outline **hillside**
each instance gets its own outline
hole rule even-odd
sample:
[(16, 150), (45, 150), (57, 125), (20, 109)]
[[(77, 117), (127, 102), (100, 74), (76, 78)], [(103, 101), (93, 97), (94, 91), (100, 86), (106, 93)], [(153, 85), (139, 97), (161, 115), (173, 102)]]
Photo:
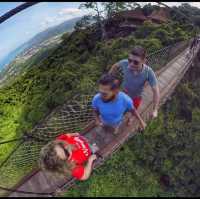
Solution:
[(61, 36), (63, 35), (60, 35), (53, 37), (41, 43), (36, 47), (35, 46), (26, 51), (24, 51), (19, 55), (5, 68), (1, 71), (0, 76), (0, 87), (7, 84), (7, 82), (9, 82), (22, 72), (26, 72), (25, 71), (27, 68), (32, 66), (32, 61), (33, 63), (37, 63), (39, 62), (47, 56), (52, 50), (56, 48), (61, 41)]
[[(50, 28), (46, 29), (46, 30), (39, 33), (31, 39), (18, 47), (7, 55), (4, 59), (0, 61), (0, 70), (7, 64), (12, 60), (18, 55), (20, 56), (20, 53), (28, 51), (28, 49), (29, 49), (34, 46), (37, 47), (38, 45), (46, 40), (47, 40), (60, 34), (63, 34), (64, 32), (68, 32), (72, 31), (75, 24), (80, 18), (81, 17), (78, 17), (64, 22), (60, 24)], [(0, 72), (0, 76), (1, 78), (1, 74)]]
[(7, 55), (1, 63), (0, 68), (2, 67), (10, 61), (13, 60), (12, 62), (5, 67), (3, 69), (0, 73), (0, 85), (4, 82), (5, 84), (5, 80), (8, 81), (13, 75), (13, 77), (20, 73), (24, 65), (28, 65), (24, 62), (28, 59), (32, 57), (31, 56), (35, 55), (38, 51), (44, 51), (45, 48), (47, 52), (47, 50), (51, 47), (55, 47), (60, 41), (61, 43), (61, 37), (63, 33), (72, 31), (75, 24), (80, 18), (81, 17), (78, 17), (64, 22), (56, 26), (49, 28), (43, 32), (39, 33), (27, 42), (22, 45)]
[(9, 63), (14, 59), (15, 59), (16, 55), (19, 54), (24, 51), (26, 46), (21, 46), (17, 48), (8, 54), (4, 59), (0, 61), (0, 78), (3, 77), (3, 74), (8, 66)]
[(26, 46), (25, 51), (26, 51), (30, 48), (38, 45), (42, 42), (51, 38), (57, 35), (62, 34), (65, 32), (69, 32), (72, 31), (75, 24), (80, 18), (81, 17), (77, 17), (70, 20), (68, 20), (58, 25), (51, 27), (40, 33), (39, 33), (30, 40), (24, 44), (23, 43), (23, 47), (25, 45)]

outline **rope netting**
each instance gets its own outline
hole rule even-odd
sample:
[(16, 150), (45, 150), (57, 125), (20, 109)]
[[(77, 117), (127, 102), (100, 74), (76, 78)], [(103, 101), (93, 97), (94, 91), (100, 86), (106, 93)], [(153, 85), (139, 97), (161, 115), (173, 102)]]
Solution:
[[(71, 100), (67, 100), (62, 106), (58, 107), (51, 112), (40, 124), (36, 125), (34, 129), (30, 132), (25, 134), (22, 138), (18, 140), (14, 140), (10, 142), (0, 143), (0, 155), (7, 156), (4, 159), (0, 158), (0, 187), (12, 188), (14, 186), (25, 176), (33, 169), (38, 167), (38, 159), (41, 148), (49, 141), (54, 139), (58, 135), (63, 132), (81, 132), (84, 128), (93, 118), (91, 103), (93, 97), (97, 91), (97, 84), (93, 84), (89, 81), (85, 88), (86, 92), (83, 94), (74, 96)], [(184, 41), (175, 44), (164, 48), (149, 55), (147, 59), (147, 64), (151, 66), (155, 70), (159, 70), (169, 62), (181, 52), (188, 46), (188, 41)], [(123, 79), (123, 74), (121, 70), (117, 70), (117, 74), (119, 78)], [(0, 195), (6, 194), (6, 191), (0, 189)]]
[[(146, 64), (153, 68), (154, 71), (158, 71), (159, 70), (174, 58), (184, 49), (185, 49), (188, 44), (188, 41), (182, 41), (184, 42), (179, 42), (175, 44), (168, 46), (150, 54), (147, 58), (147, 60)], [(123, 80), (123, 73), (122, 68), (117, 68), (117, 70), (115, 73), (116, 77), (117, 75), (120, 80)]]

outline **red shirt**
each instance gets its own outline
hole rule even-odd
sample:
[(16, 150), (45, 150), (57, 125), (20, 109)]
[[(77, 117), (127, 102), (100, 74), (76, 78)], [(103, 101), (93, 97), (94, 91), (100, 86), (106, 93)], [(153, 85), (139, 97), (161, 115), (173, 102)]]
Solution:
[(72, 170), (72, 176), (78, 179), (81, 179), (84, 174), (84, 168), (83, 164), (87, 161), (91, 154), (91, 150), (88, 143), (84, 137), (80, 135), (77, 136), (62, 134), (55, 139), (64, 141), (69, 144), (73, 144), (75, 147), (75, 148), (72, 152), (71, 157), (66, 161), (73, 161), (76, 163), (76, 167)]

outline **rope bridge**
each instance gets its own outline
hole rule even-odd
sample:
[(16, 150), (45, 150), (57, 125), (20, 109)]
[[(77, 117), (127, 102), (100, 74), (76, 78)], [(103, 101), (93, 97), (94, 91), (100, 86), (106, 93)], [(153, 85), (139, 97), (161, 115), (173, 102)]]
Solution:
[[(21, 138), (0, 142), (0, 154), (8, 154), (4, 160), (0, 159), (0, 195), (7, 195), (13, 191), (13, 194), (18, 194), (22, 193), (30, 194), (51, 196), (57, 188), (61, 188), (70, 187), (70, 183), (75, 181), (72, 179), (61, 179), (57, 185), (52, 179), (37, 186), (47, 186), (44, 191), (33, 190), (31, 191), (25, 189), (17, 188), (23, 185), (25, 181), (37, 174), (38, 176), (38, 164), (37, 166), (40, 151), (43, 146), (49, 141), (53, 139), (62, 132), (79, 132), (86, 133), (95, 126), (92, 124), (93, 118), (91, 105), (91, 101), (97, 90), (97, 84), (94, 85), (89, 82), (86, 89), (91, 91), (88, 93), (74, 96), (71, 100), (53, 110), (48, 116), (32, 129), (32, 131), (25, 134)], [(188, 41), (184, 41), (164, 48), (149, 55), (147, 59), (147, 64), (157, 71), (157, 75), (163, 75), (163, 77), (159, 79), (159, 84), (166, 87), (166, 83), (162, 82), (166, 79), (167, 68), (181, 56), (185, 58), (186, 56), (186, 48), (188, 45)], [(134, 131), (131, 129), (126, 129), (115, 141), (115, 145), (112, 145), (112, 149), (103, 145), (103, 149), (99, 154), (101, 158), (98, 159), (95, 167), (100, 166), (110, 154), (117, 150), (130, 135), (126, 134)], [(171, 93), (175, 87), (182, 77), (179, 74), (179, 78), (176, 78), (176, 81), (169, 81), (172, 83), (167, 83), (168, 87), (173, 89), (163, 90), (161, 97), (161, 104), (165, 103), (164, 102)], [(147, 120), (149, 116), (145, 115), (151, 107), (151, 103), (152, 99), (151, 94), (146, 88), (145, 92), (144, 101), (148, 102), (149, 104), (141, 114), (144, 119)], [(96, 141), (99, 139), (99, 145), (101, 145), (100, 137), (98, 139), (98, 132), (96, 137), (92, 137), (92, 133), (85, 136)], [(110, 143), (113, 138), (111, 134), (107, 141), (106, 138), (101, 142)], [(118, 70), (117, 74), (119, 78), (123, 79), (122, 71)], [(188, 68), (191, 62), (192, 57), (187, 62)], [(183, 69), (182, 73), (186, 72), (187, 68), (186, 65)], [(138, 111), (142, 111), (145, 105), (142, 105)], [(46, 185), (53, 183), (55, 183), (50, 186)], [(168, 76), (171, 72), (168, 70)], [(136, 129), (138, 125), (134, 124)], [(51, 187), (56, 188), (53, 191)], [(178, 69), (175, 68), (176, 70), (178, 74)], [(172, 76), (177, 74), (171, 74)], [(187, 60), (186, 58), (183, 63)], [(96, 133), (98, 131), (97, 127)], [(108, 135), (108, 132), (105, 137)], [(102, 136), (103, 132), (101, 132)]]

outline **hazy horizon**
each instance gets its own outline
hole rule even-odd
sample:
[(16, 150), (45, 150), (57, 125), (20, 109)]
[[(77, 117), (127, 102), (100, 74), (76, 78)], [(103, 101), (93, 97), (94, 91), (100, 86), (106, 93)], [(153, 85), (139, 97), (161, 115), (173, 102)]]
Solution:
[[(0, 49), (0, 60), (1, 60), (18, 47), (32, 38), (39, 33), (49, 28), (76, 17), (80, 17), (87, 13), (85, 10), (78, 9), (80, 2), (41, 2), (26, 9), (12, 17), (0, 25), (1, 32), (0, 33), (0, 40), (1, 44)], [(2, 15), (6, 12), (21, 4), (20, 2), (0, 2), (0, 15)]]
[[(43, 32), (49, 30), (47, 29), (53, 28), (64, 23), (77, 18), (79, 17), (74, 17), (68, 20), (66, 20), (60, 23), (50, 27), (46, 28), (46, 29), (39, 32), (34, 35), (26, 41), (22, 43), (14, 49), (7, 53), (9, 54), (5, 55), (1, 60), (0, 58), (0, 71), (1, 73), (2, 69), (14, 59), (15, 59), (15, 55), (12, 55), (16, 53), (15, 52), (16, 50), (18, 55), (20, 51), (21, 53), (21, 47), (28, 42), (34, 38), (39, 34)], [(23, 49), (22, 50), (23, 52)]]

